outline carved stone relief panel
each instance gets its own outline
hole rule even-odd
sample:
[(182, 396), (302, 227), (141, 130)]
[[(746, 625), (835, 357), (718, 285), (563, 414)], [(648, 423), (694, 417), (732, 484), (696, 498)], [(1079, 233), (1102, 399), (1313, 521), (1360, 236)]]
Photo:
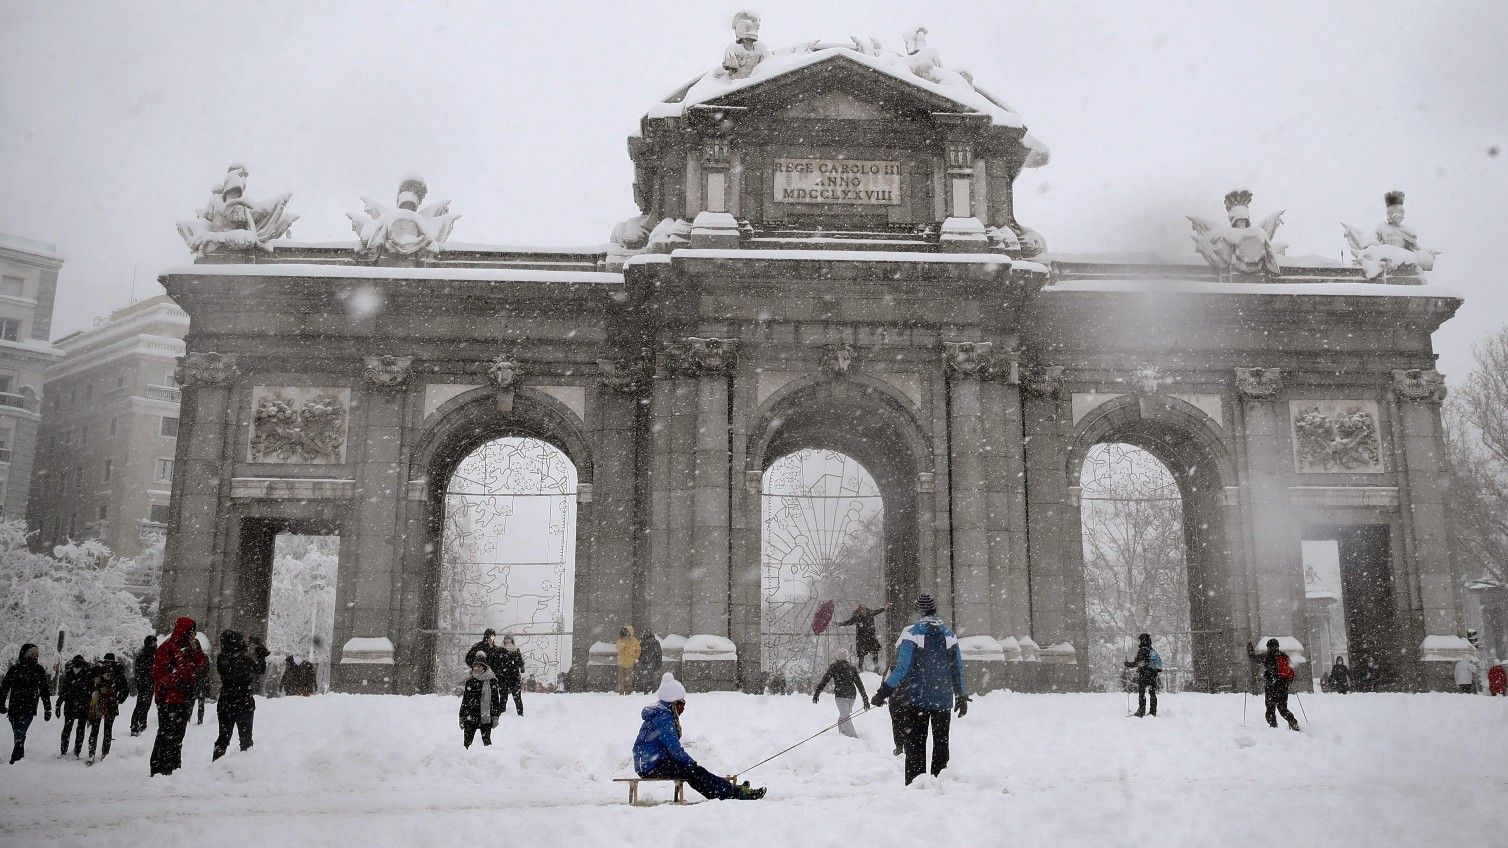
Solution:
[(1382, 456), (1377, 402), (1368, 400), (1295, 400), (1290, 402), (1292, 432), (1296, 471), (1303, 473), (1381, 473), (1385, 471)]
[(255, 386), (252, 393), (251, 412), (251, 436), (248, 449), (248, 462), (259, 463), (343, 464), (345, 460), (351, 392), (349, 388), (293, 387)]

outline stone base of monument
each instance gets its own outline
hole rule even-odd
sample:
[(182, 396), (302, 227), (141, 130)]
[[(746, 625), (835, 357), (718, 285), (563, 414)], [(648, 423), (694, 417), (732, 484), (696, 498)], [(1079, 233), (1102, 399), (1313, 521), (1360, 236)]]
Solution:
[(609, 642), (596, 642), (590, 647), (585, 672), (580, 678), (578, 691), (595, 692), (609, 692), (616, 691), (617, 676), (616, 657), (616, 646)]
[(737, 653), (734, 643), (727, 638), (711, 635), (694, 635), (687, 639), (682, 651), (681, 674), (679, 678), (690, 692), (725, 691), (739, 691)]
[(1007, 683), (1006, 662), (1002, 660), (979, 660), (965, 659), (965, 680), (970, 693), (975, 694), (1009, 688)]
[(342, 648), (340, 661), (332, 666), (330, 683), (332, 690), (340, 692), (366, 694), (390, 694), (395, 688), (394, 645), (387, 637), (356, 637), (348, 640)]

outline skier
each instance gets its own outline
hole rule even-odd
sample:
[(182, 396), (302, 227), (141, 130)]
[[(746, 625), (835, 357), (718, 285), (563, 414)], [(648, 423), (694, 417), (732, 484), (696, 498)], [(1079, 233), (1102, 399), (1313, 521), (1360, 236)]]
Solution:
[(74, 736), (73, 751), (75, 758), (79, 757), (82, 750), (88, 718), (88, 709), (93, 687), (92, 669), (82, 655), (75, 655), (66, 665), (58, 685), (56, 708), (63, 721), (59, 757), (67, 756), (70, 734)]
[[(1143, 633), (1138, 636), (1139, 647), (1134, 659), (1125, 663), (1126, 668), (1136, 668), (1138, 699), (1138, 709), (1134, 716), (1143, 717), (1149, 714), (1154, 718), (1157, 714), (1157, 688), (1159, 676), (1162, 669), (1162, 661), (1159, 654), (1152, 646), (1150, 634)], [(1148, 710), (1148, 695), (1150, 691), (1150, 714)]]
[(178, 618), (168, 639), (157, 649), (152, 665), (159, 719), (157, 732), (149, 763), (150, 775), (169, 775), (181, 766), (182, 743), (191, 714), (198, 674), (209, 663), (196, 638), (196, 622), (187, 616)]
[(617, 694), (626, 695), (631, 693), (633, 672), (641, 651), (639, 642), (634, 635), (634, 630), (632, 626), (625, 626), (620, 629), (619, 637), (615, 644), (617, 664)]
[[(128, 689), (128, 683), (124, 670), (113, 653), (106, 653), (93, 670), (94, 685), (88, 711), (89, 727), (89, 754), (87, 763), (92, 766), (96, 761), (96, 751), (101, 760), (109, 753), (113, 737), (113, 724), (119, 711), (119, 705), (125, 699)], [(103, 743), (101, 748), (99, 740), (103, 725)]]
[(855, 626), (856, 664), (859, 669), (863, 670), (865, 657), (871, 654), (874, 658), (874, 669), (880, 671), (880, 656), (881, 645), (876, 635), (875, 618), (890, 608), (889, 604), (877, 610), (872, 610), (864, 604), (859, 604), (847, 620), (838, 622), (836, 626)]
[(501, 676), (497, 664), (497, 649), (494, 629), (488, 628), (484, 631), (482, 639), (469, 648), (464, 657), (464, 664), (469, 669), (474, 663), (475, 658), (479, 653), (486, 658), (495, 675)]
[(817, 685), (812, 697), (813, 704), (819, 703), (820, 696), (830, 679), (833, 684), (833, 689), (840, 720), (839, 729), (842, 734), (854, 738), (859, 737), (851, 723), (850, 718), (856, 694), (865, 709), (869, 709), (869, 701), (859, 671), (849, 660), (847, 650), (839, 649), (835, 659)]
[(492, 745), (491, 732), (496, 725), (503, 706), (501, 690), (495, 673), (491, 670), (486, 652), (472, 652), (471, 670), (465, 682), (462, 695), (459, 716), (463, 737), (463, 746), (469, 749), (479, 729), (484, 747)]
[(1345, 664), (1343, 656), (1337, 656), (1335, 660), (1329, 675), (1330, 679), (1331, 690), (1341, 694), (1348, 694), (1350, 687), (1350, 668)]
[(22, 645), (17, 662), (8, 669), (0, 683), (0, 712), (7, 712), (13, 733), (13, 750), (9, 761), (12, 765), (23, 758), (27, 731), (37, 712), (37, 702), (41, 702), (44, 713), (44, 721), (51, 721), (52, 709), (46, 673), (38, 661), (39, 649), (35, 644), (27, 643)]
[(241, 751), (245, 751), (253, 746), (253, 724), (255, 709), (253, 694), (257, 678), (266, 672), (266, 659), (270, 652), (257, 637), (245, 638), (240, 632), (228, 629), (221, 633), (221, 651), (215, 664), (221, 682), (220, 695), (216, 709), (219, 732), (213, 749), (212, 760), (217, 760), (227, 752), (233, 728), (237, 733)]
[(518, 716), (524, 715), (521, 696), (524, 660), (511, 635), (505, 635), (495, 663), (491, 664), (498, 679), (501, 690), (500, 700), (502, 712), (506, 712), (507, 703), (510, 693), (514, 700)]
[(1280, 650), (1278, 639), (1271, 638), (1267, 640), (1265, 653), (1259, 654), (1255, 652), (1253, 643), (1247, 642), (1247, 651), (1250, 662), (1263, 664), (1263, 679), (1265, 691), (1265, 718), (1270, 727), (1277, 728), (1276, 714), (1281, 714), (1292, 731), (1300, 731), (1299, 725), (1287, 705), (1290, 684), (1295, 675), (1288, 655)]
[(640, 637), (640, 653), (636, 663), (637, 691), (648, 693), (653, 692), (659, 677), (663, 663), (663, 649), (657, 637), (651, 632), (646, 630)]
[(969, 702), (961, 653), (954, 633), (937, 615), (937, 604), (930, 595), (922, 594), (915, 604), (922, 616), (902, 633), (896, 663), (870, 703), (882, 706), (894, 691), (903, 693), (908, 705), (897, 710), (903, 731), (905, 784), (909, 784), (926, 769), (926, 740), (930, 729), (933, 739), (931, 774), (937, 776), (948, 764), (951, 716), (948, 711), (956, 707), (958, 718), (966, 715)]
[(141, 650), (136, 654), (133, 667), (133, 675), (136, 692), (136, 702), (133, 709), (130, 725), (130, 736), (139, 736), (146, 728), (148, 716), (153, 697), (152, 666), (157, 647), (157, 636), (149, 635), (144, 638)]
[(1478, 669), (1478, 657), (1470, 656), (1458, 660), (1454, 668), (1454, 678), (1460, 693), (1465, 694), (1476, 694), (1476, 681)]
[(736, 785), (700, 766), (682, 747), (680, 717), (686, 708), (686, 689), (670, 672), (664, 672), (656, 694), (657, 702), (641, 711), (643, 723), (633, 746), (633, 758), (636, 773), (643, 778), (684, 779), (695, 790), (708, 799), (758, 800), (765, 796), (766, 788), (752, 788), (747, 781)]

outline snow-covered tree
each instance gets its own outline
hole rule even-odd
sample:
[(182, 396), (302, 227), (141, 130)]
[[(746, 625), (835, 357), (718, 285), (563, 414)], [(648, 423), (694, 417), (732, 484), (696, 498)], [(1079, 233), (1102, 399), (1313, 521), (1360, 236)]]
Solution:
[(332, 637), (339, 545), (339, 536), (308, 536), (285, 534), (277, 537), (272, 571), (266, 647), (275, 654), (303, 656), (317, 662), (327, 661)]
[(27, 548), (27, 531), (22, 521), (0, 521), (0, 643), (5, 644), (3, 662), (13, 661), (20, 643), (38, 643), (45, 663), (51, 664), (59, 630), (65, 633), (64, 655), (82, 654), (91, 659), (110, 651), (127, 657), (145, 635), (153, 632), (151, 622), (144, 616), (140, 600), (126, 588), (128, 573), (138, 565), (134, 560), (114, 558), (104, 545), (93, 540), (57, 546), (51, 555)]
[(1453, 508), (1450, 515), (1464, 572), (1470, 580), (1485, 579), (1508, 585), (1508, 325), (1474, 347), (1475, 369), (1447, 399), (1444, 414), (1447, 456), (1453, 477)]

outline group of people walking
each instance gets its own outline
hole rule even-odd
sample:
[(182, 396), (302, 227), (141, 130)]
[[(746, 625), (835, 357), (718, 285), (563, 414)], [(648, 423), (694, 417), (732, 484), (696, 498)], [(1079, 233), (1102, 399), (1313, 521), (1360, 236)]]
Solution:
[(523, 656), (511, 635), (505, 635), (501, 644), (497, 643), (495, 630), (488, 628), (481, 639), (466, 652), (464, 659), (469, 671), (463, 686), (459, 717), (463, 736), (463, 746), (469, 749), (479, 731), (484, 746), (492, 745), (491, 732), (497, 726), (499, 717), (506, 712), (510, 694), (516, 707), (518, 717), (523, 717), (522, 688)]

